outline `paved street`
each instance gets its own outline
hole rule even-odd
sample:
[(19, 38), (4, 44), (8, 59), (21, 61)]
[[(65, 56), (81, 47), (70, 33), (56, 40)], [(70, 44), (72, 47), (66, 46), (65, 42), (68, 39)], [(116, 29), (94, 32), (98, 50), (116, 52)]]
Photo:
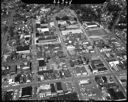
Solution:
[[(32, 71), (34, 74), (33, 75), (33, 79), (34, 79), (32, 83), (33, 83), (32, 86), (34, 87), (38, 80), (37, 77), (38, 66), (37, 55), (36, 46), (35, 41), (36, 35), (35, 37), (36, 33), (36, 26), (34, 18), (32, 21), (33, 27), (32, 40), (32, 47), (31, 51), (32, 57)], [(35, 98), (36, 96), (34, 93), (33, 97)]]
[(58, 24), (54, 16), (54, 21), (56, 29), (56, 31), (61, 41), (61, 45), (64, 52), (67, 56), (68, 58), (68, 53), (66, 49), (67, 49), (64, 42), (63, 43), (63, 38), (61, 32), (58, 27)]
[(70, 72), (73, 72), (71, 67), (69, 63), (70, 57), (68, 53), (67, 48), (63, 40), (63, 36), (60, 30), (59, 31), (57, 20), (55, 19), (56, 15), (54, 17), (55, 28), (56, 26), (56, 31), (60, 39), (62, 48), (63, 51), (66, 56), (66, 60), (67, 58), (66, 63), (69, 68)]

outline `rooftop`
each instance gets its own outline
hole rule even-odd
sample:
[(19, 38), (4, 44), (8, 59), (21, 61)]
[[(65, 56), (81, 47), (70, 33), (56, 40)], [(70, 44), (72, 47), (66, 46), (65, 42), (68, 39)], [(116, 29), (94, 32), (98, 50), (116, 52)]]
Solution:
[(32, 94), (32, 88), (33, 87), (30, 86), (22, 88), (22, 97), (31, 96)]
[(38, 63), (39, 61), (39, 66), (45, 66), (46, 64), (44, 60), (39, 60)]
[(98, 25), (96, 23), (92, 22), (86, 22), (87, 25)]
[(56, 92), (55, 85), (54, 84), (50, 84), (51, 88), (51, 92), (54, 93)]
[(62, 87), (61, 82), (57, 82), (57, 84), (56, 82), (57, 90), (63, 90)]
[(75, 93), (70, 93), (63, 95), (55, 96), (50, 98), (50, 100), (78, 100), (77, 93), (73, 92)]
[(15, 49), (17, 49), (17, 51), (22, 51), (29, 50), (29, 46), (19, 46)]

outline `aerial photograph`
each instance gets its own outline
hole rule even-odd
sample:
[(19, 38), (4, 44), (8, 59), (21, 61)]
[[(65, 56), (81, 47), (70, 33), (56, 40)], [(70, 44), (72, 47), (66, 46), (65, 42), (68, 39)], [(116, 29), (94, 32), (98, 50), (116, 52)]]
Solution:
[(74, 100), (79, 101), (122, 101), (127, 100), (127, 0), (107, 0), (103, 3), (95, 4), (72, 4), (71, 0), (67, 4), (62, 0), (60, 3), (59, 0), (53, 0), (53, 4), (48, 4), (26, 3), (20, 0), (2, 0), (1, 3), (1, 63), (1, 91), (2, 101), (17, 100), (49, 100), (70, 101)]

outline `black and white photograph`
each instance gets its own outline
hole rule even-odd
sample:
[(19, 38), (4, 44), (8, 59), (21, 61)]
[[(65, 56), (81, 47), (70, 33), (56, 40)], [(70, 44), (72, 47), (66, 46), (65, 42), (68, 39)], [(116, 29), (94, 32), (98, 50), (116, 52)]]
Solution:
[[(83, 0), (83, 4), (80, 0), (49, 0), (52, 1), (48, 3), (48, 0), (40, 0), (41, 2), (23, 2), (26, 0), (2, 0), (1, 3), (1, 71), (1, 91), (2, 101), (36, 100), (47, 101), (62, 101), (66, 102), (73, 101), (79, 102), (80, 101), (127, 101), (127, 0), (104, 0), (104, 2), (93, 2), (97, 0)], [(74, 1), (80, 1), (77, 3)]]

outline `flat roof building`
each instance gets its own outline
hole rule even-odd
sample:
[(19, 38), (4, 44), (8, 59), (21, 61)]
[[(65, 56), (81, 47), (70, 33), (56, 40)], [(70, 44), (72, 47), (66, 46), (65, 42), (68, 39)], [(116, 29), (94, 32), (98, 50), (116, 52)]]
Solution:
[(37, 30), (41, 33), (42, 32), (49, 31), (49, 28), (37, 28)]
[(92, 27), (96, 28), (100, 25), (98, 23), (94, 22), (84, 22), (84, 24), (83, 25), (87, 28), (91, 28)]
[(79, 33), (83, 33), (81, 29), (72, 29), (68, 30), (62, 31), (62, 34), (65, 35), (69, 34), (70, 33), (74, 34)]
[(58, 82), (56, 83), (57, 91), (62, 91), (63, 90), (62, 87), (61, 82)]
[(67, 22), (62, 20), (60, 20), (59, 19), (58, 24), (65, 25), (67, 24)]
[(45, 64), (47, 63), (43, 60), (38, 60), (39, 66), (40, 67), (47, 65)]
[(65, 29), (78, 29), (79, 27), (79, 25), (70, 25), (65, 27), (67, 28)]
[(51, 92), (54, 93), (56, 93), (56, 90), (54, 84), (50, 84), (51, 88)]
[(22, 88), (22, 92), (21, 97), (31, 97), (32, 95), (32, 86), (30, 86)]
[(85, 80), (80, 80), (80, 84), (79, 82), (80, 86), (82, 84), (86, 84), (90, 83), (89, 79)]
[(42, 90), (49, 90), (50, 88), (50, 84), (44, 84), (40, 86), (39, 86), (37, 90), (37, 94), (38, 93)]
[(30, 53), (29, 46), (17, 46), (17, 47), (16, 50), (17, 48), (17, 53)]
[(16, 65), (12, 65), (9, 72), (12, 74), (13, 72), (15, 74), (17, 71), (17, 66)]
[(20, 84), (20, 80), (21, 74), (17, 74), (19, 75), (15, 76), (15, 80), (14, 78), (15, 82), (19, 82)]
[(79, 100), (79, 99), (76, 92), (72, 92), (74, 93), (69, 93), (62, 95), (51, 97), (50, 96), (50, 100)]
[(46, 70), (40, 71), (39, 70), (38, 75), (43, 75), (45, 73), (49, 73), (49, 74), (53, 73), (53, 70), (49, 69), (51, 70)]
[(55, 26), (54, 22), (50, 22), (50, 26), (52, 27)]

